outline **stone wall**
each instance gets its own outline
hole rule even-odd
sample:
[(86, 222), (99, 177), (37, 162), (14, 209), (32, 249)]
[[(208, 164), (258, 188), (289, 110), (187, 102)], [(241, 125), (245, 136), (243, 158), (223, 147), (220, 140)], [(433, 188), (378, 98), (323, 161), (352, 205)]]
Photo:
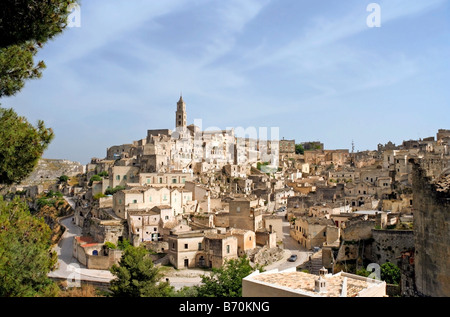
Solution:
[(417, 291), (426, 296), (450, 296), (450, 218), (450, 191), (437, 191), (436, 184), (432, 183), (430, 178), (425, 177), (431, 173), (422, 169), (424, 163), (420, 160), (414, 159), (409, 162), (413, 164), (413, 192), (414, 198), (413, 202), (414, 214), (415, 265), (415, 279)]
[(373, 239), (374, 239), (372, 247), (372, 261), (381, 265), (386, 262), (390, 262), (398, 266), (398, 260), (401, 256), (402, 252), (409, 250), (414, 247), (414, 232), (411, 230), (376, 230), (372, 230)]
[(363, 217), (357, 217), (359, 218), (352, 219), (346, 222), (345, 222), (344, 226), (341, 231), (342, 239), (348, 241), (354, 241), (368, 239), (372, 238), (372, 230), (375, 226), (375, 220), (364, 220)]

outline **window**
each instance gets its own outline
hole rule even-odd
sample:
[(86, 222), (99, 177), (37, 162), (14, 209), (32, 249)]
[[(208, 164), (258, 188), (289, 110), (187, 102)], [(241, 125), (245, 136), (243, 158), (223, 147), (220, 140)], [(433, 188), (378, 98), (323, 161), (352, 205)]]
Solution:
[(173, 178), (172, 181), (173, 184), (176, 184), (177, 182), (176, 178)]
[(186, 249), (188, 249), (188, 244), (185, 244), (184, 247)]
[(161, 176), (159, 179), (159, 183), (162, 184), (163, 183), (163, 179)]
[(151, 184), (151, 178), (147, 178), (147, 184)]
[(127, 175), (124, 175), (123, 178), (123, 180), (127, 180)]
[(240, 207), (237, 207), (236, 211), (239, 212), (240, 212)]
[(226, 246), (227, 254), (230, 253), (230, 245), (228, 245)]
[(157, 230), (156, 226), (153, 231), (156, 232)]
[(116, 178), (116, 180), (120, 180), (120, 175), (117, 175)]
[(153, 197), (149, 196), (149, 202), (152, 202), (152, 198)]
[(167, 195), (164, 195), (163, 198), (164, 201), (167, 201)]
[(202, 242), (198, 243), (198, 250), (202, 250), (202, 243), (200, 243)]

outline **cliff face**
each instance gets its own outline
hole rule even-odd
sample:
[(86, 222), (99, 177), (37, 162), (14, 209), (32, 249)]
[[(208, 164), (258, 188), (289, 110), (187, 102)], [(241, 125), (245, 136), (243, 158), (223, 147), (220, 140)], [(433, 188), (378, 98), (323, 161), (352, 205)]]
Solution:
[(75, 176), (84, 172), (84, 166), (78, 162), (74, 162), (66, 160), (48, 159), (40, 159), (37, 166), (34, 170), (21, 184), (30, 186), (35, 185), (42, 184), (47, 182), (51, 182), (55, 183), (57, 178), (58, 178), (62, 175), (66, 175), (70, 177)]
[(414, 198), (413, 202), (414, 216), (415, 263), (415, 279), (417, 291), (423, 295), (435, 297), (446, 297), (450, 296), (450, 188), (450, 176), (444, 175), (434, 180), (427, 176), (427, 171), (423, 169), (423, 165), (418, 158), (410, 161), (413, 165), (413, 192)]
[(51, 240), (53, 244), (58, 242), (59, 239), (64, 232), (64, 228), (58, 223), (58, 218), (67, 216), (73, 214), (73, 210), (69, 204), (63, 199), (61, 199), (53, 206), (44, 206), (34, 215), (40, 218), (43, 218), (52, 231)]

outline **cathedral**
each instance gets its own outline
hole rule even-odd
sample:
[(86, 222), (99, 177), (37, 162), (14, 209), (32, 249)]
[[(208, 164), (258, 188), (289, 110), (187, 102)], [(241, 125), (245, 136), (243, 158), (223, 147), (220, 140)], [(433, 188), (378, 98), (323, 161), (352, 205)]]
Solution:
[(220, 170), (226, 165), (236, 165), (255, 164), (260, 161), (278, 162), (278, 152), (271, 150), (270, 142), (253, 139), (235, 137), (235, 129), (217, 130), (203, 130), (193, 124), (187, 126), (187, 107), (181, 95), (175, 112), (175, 130), (165, 129), (148, 130), (146, 138), (132, 143), (112, 147), (107, 150), (107, 159), (112, 160), (122, 159), (133, 162), (126, 163), (140, 168), (140, 172), (147, 173), (167, 173), (175, 171), (193, 171), (197, 173)]

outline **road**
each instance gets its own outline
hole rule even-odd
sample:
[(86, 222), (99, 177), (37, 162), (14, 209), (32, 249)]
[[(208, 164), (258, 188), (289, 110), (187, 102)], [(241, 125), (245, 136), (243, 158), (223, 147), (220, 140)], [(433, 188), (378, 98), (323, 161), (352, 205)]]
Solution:
[[(58, 256), (59, 268), (48, 275), (51, 277), (67, 279), (71, 281), (83, 280), (97, 282), (108, 282), (115, 277), (107, 270), (94, 270), (88, 269), (77, 261), (72, 254), (74, 237), (82, 234), (81, 228), (74, 224), (71, 217), (61, 220), (61, 224), (67, 228), (55, 250)], [(296, 267), (306, 261), (311, 253), (296, 242), (290, 235), (290, 224), (285, 218), (285, 212), (277, 213), (283, 220), (283, 247), (285, 251), (282, 259), (265, 267), (265, 271), (274, 269), (283, 270), (294, 267)], [(180, 289), (185, 286), (192, 286), (201, 284), (201, 276), (207, 272), (200, 270), (190, 269), (178, 271), (174, 274), (168, 274), (166, 277), (175, 289)], [(293, 254), (297, 254), (297, 261), (290, 262), (286, 260)], [(75, 206), (73, 200), (69, 197), (64, 197), (74, 209)]]
[[(300, 265), (307, 261), (312, 252), (307, 250), (296, 241), (290, 236), (290, 223), (285, 218), (286, 212), (278, 212), (277, 215), (281, 217), (283, 221), (282, 223), (283, 235), (283, 246), (285, 253), (283, 259), (265, 267), (265, 271), (273, 269), (277, 269), (280, 271), (290, 268), (299, 266)], [(290, 262), (286, 260), (293, 254), (297, 254), (297, 260), (294, 262)]]
[[(82, 234), (81, 229), (72, 222), (72, 217), (61, 220), (61, 224), (67, 228), (60, 241), (54, 249), (58, 256), (58, 266), (57, 270), (50, 272), (49, 277), (68, 279), (75, 282), (79, 280), (84, 280), (96, 282), (109, 282), (114, 276), (107, 270), (91, 270), (79, 263), (77, 259), (74, 258), (72, 254), (73, 246), (73, 240), (75, 236), (79, 236)], [(74, 201), (69, 197), (65, 197), (66, 201), (74, 208)]]

